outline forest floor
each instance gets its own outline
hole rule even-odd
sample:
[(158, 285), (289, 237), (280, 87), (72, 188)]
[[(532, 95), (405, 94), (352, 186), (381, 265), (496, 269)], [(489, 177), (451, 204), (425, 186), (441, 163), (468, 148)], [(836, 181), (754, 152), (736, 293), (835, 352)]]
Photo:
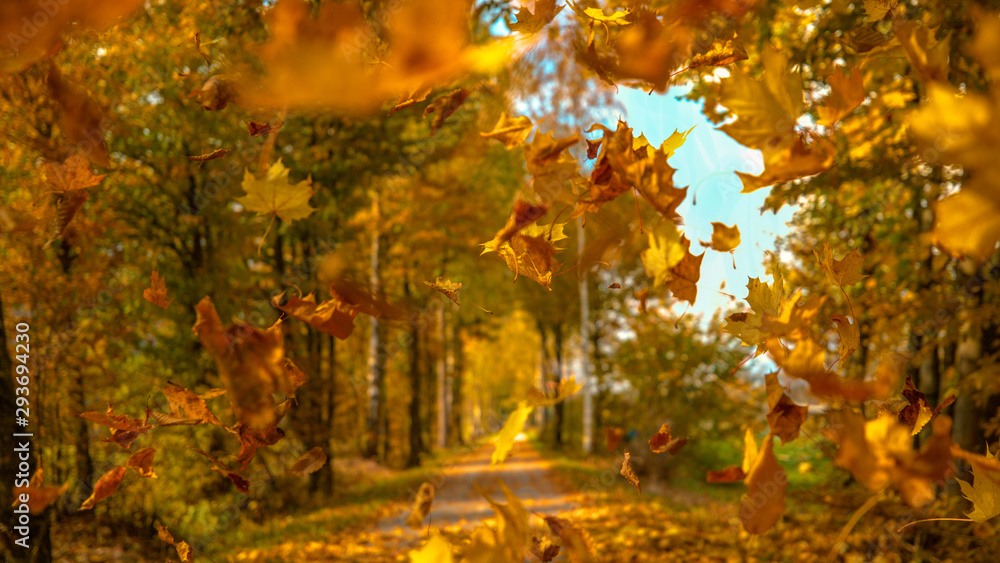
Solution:
[[(814, 561), (873, 562), (944, 562), (995, 563), (1000, 549), (1000, 525), (942, 521), (922, 523), (897, 531), (908, 520), (941, 517), (961, 517), (969, 509), (959, 495), (948, 494), (920, 512), (911, 511), (889, 494), (860, 516), (848, 533), (842, 533), (871, 495), (856, 485), (818, 485), (790, 471), (785, 515), (767, 535), (752, 537), (743, 530), (738, 517), (739, 498), (746, 491), (742, 483), (715, 485), (679, 477), (657, 480), (650, 474), (640, 474), (644, 491), (640, 494), (618, 474), (622, 457), (602, 452), (583, 459), (567, 456), (536, 443), (518, 442), (507, 462), (491, 468), (492, 444), (477, 444), (432, 456), (424, 467), (405, 470), (386, 469), (369, 461), (337, 459), (340, 496), (333, 500), (316, 499), (311, 508), (272, 510), (244, 520), (222, 535), (197, 559), (217, 562), (299, 562), (344, 561), (373, 563), (409, 561), (408, 552), (420, 545), (431, 525), (454, 540), (492, 516), (491, 507), (473, 485), (477, 484), (496, 501), (504, 501), (499, 486), (501, 480), (522, 500), (536, 530), (546, 528), (541, 516), (558, 515), (588, 533), (601, 563), (682, 562), (810, 562)], [(83, 522), (68, 522), (53, 534), (53, 545), (69, 547), (62, 560), (95, 561), (162, 561), (168, 547), (158, 540), (126, 541), (109, 534), (98, 546), (85, 539), (94, 535), (94, 529), (82, 529)], [(426, 480), (434, 484), (437, 490), (431, 513), (422, 530), (414, 531), (403, 524), (418, 486)], [(836, 482), (829, 474), (821, 481)]]
[[(691, 561), (696, 562), (835, 561), (860, 562), (995, 562), (1000, 543), (997, 525), (962, 522), (931, 522), (896, 531), (902, 521), (948, 515), (961, 516), (962, 504), (943, 500), (918, 515), (889, 498), (873, 506), (842, 539), (841, 531), (870, 496), (856, 486), (829, 490), (791, 483), (784, 520), (764, 536), (751, 537), (742, 529), (737, 512), (743, 489), (742, 483), (697, 487), (647, 479), (641, 496), (617, 474), (621, 462), (610, 456), (576, 460), (522, 441), (503, 465), (490, 467), (491, 445), (472, 447), (453, 456), (424, 476), (438, 487), (429, 522), (448, 536), (471, 529), (493, 514), (488, 504), (472, 485), (477, 483), (494, 499), (503, 501), (498, 484), (502, 479), (523, 502), (530, 515), (559, 515), (588, 533), (601, 561), (612, 563)], [(228, 554), (229, 561), (347, 561), (370, 562), (409, 561), (408, 553), (426, 537), (427, 526), (416, 532), (403, 525), (415, 487), (408, 496), (386, 504), (367, 521), (330, 534), (316, 535), (326, 517), (319, 514), (296, 516), (293, 520), (310, 520), (312, 524), (296, 534), (296, 525), (286, 527), (280, 542), (265, 547), (251, 546)], [(545, 527), (540, 518), (532, 518), (533, 527)]]

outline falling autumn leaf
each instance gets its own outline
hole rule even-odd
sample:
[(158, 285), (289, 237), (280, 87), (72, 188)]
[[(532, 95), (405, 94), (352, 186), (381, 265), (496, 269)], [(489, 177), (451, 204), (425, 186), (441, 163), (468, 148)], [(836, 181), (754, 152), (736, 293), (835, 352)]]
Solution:
[(746, 476), (747, 494), (742, 497), (739, 512), (739, 516), (745, 530), (752, 534), (762, 534), (774, 526), (780, 518), (785, 509), (785, 492), (788, 482), (785, 472), (777, 462), (773, 450), (773, 437), (769, 434)]
[(434, 114), (434, 118), (431, 125), (431, 135), (435, 135), (447, 119), (456, 112), (469, 96), (470, 92), (464, 89), (460, 88), (447, 94), (440, 96), (428, 105), (423, 114), (424, 119), (429, 115)]
[(97, 503), (106, 498), (115, 492), (123, 479), (127, 471), (127, 466), (120, 466), (112, 469), (105, 473), (95, 484), (92, 494), (84, 501), (79, 510), (88, 510), (93, 508)]
[(197, 162), (204, 162), (222, 158), (228, 155), (233, 149), (219, 148), (209, 153), (193, 156), (186, 156), (187, 160)]
[(823, 250), (823, 258), (814, 250), (815, 255), (830, 282), (842, 287), (855, 285), (865, 277), (861, 272), (863, 260), (857, 250), (852, 251), (839, 260), (834, 258), (832, 248), (828, 243), (824, 243)]
[(93, 174), (88, 159), (78, 154), (72, 154), (61, 164), (51, 162), (46, 164), (46, 179), (54, 191), (62, 193), (97, 186), (106, 178), (107, 174), (97, 175)]
[(174, 547), (182, 563), (190, 563), (194, 561), (193, 551), (188, 543), (183, 541), (176, 541), (166, 527), (157, 522), (154, 524), (158, 534), (158, 538)]
[(150, 287), (143, 290), (143, 298), (149, 302), (161, 308), (166, 309), (173, 300), (167, 300), (167, 292), (165, 284), (165, 280), (158, 272), (155, 268), (150, 277)]
[(650, 438), (649, 445), (652, 452), (657, 453), (662, 453), (666, 452), (673, 455), (679, 452), (687, 442), (689, 438), (675, 438), (671, 436), (671, 429), (669, 424), (663, 423), (660, 428), (659, 431)]
[(772, 434), (780, 438), (782, 444), (795, 440), (799, 434), (801, 426), (806, 419), (808, 412), (808, 406), (800, 406), (795, 404), (785, 392), (784, 388), (779, 384), (777, 371), (765, 375), (765, 384), (767, 400), (769, 411), (766, 418)]
[(733, 250), (740, 245), (740, 232), (738, 226), (728, 227), (725, 224), (718, 222), (712, 222), (713, 232), (711, 240), (711, 249), (721, 252), (728, 252)]
[(219, 426), (223, 425), (207, 406), (204, 398), (187, 389), (169, 383), (160, 389), (166, 397), (170, 408), (170, 414), (177, 417), (184, 417), (196, 421), (194, 424), (207, 423)]
[(351, 307), (339, 299), (335, 298), (321, 303), (317, 305), (313, 293), (302, 299), (294, 297), (285, 297), (283, 293), (272, 298), (272, 305), (291, 316), (310, 325), (316, 329), (341, 339), (346, 339), (354, 330), (354, 320), (358, 313), (357, 308)]
[(264, 177), (258, 178), (247, 170), (244, 175), (242, 186), (247, 195), (236, 198), (248, 211), (254, 211), (262, 216), (275, 215), (287, 223), (306, 218), (316, 210), (309, 205), (309, 199), (315, 192), (312, 188), (311, 176), (305, 180), (292, 184), (288, 180), (290, 170), (284, 166), (279, 158), (268, 170)]
[(606, 441), (606, 448), (608, 452), (615, 451), (621, 442), (625, 434), (623, 429), (619, 427), (605, 427), (604, 430)]
[(224, 327), (210, 298), (206, 296), (196, 306), (197, 320), (193, 329), (201, 342), (213, 357), (237, 418), (253, 428), (265, 428), (276, 419), (274, 401), (270, 393), (279, 391), (279, 381), (285, 376), (283, 343), (280, 332), (266, 332), (251, 326), (232, 325)]
[(706, 474), (706, 483), (729, 483), (742, 481), (747, 477), (741, 466), (735, 465), (722, 470), (709, 470)]
[(106, 168), (110, 164), (104, 129), (105, 123), (104, 111), (88, 96), (85, 90), (65, 80), (55, 64), (49, 66), (47, 82), (51, 96), (60, 107), (62, 129), (69, 141), (77, 146), (95, 164)]
[(301, 456), (287, 469), (287, 473), (304, 477), (320, 469), (327, 461), (327, 456), (321, 447), (315, 447), (310, 450)]
[(634, 486), (637, 492), (641, 494), (641, 488), (638, 477), (631, 466), (630, 459), (630, 453), (625, 450), (622, 466), (619, 473)]
[(433, 288), (447, 297), (457, 305), (460, 305), (459, 298), (459, 292), (462, 287), (462, 283), (458, 282), (453, 282), (443, 276), (439, 276), (434, 282), (424, 281), (423, 283), (429, 287)]
[(21, 495), (27, 495), (28, 499), (27, 503), (30, 515), (40, 515), (69, 489), (69, 482), (64, 483), (61, 487), (47, 487), (43, 485), (44, 476), (44, 472), (39, 464), (32, 476), (27, 487), (13, 487), (12, 492), (13, 504), (10, 506), (15, 507), (21, 503)]
[(419, 530), (430, 513), (435, 494), (435, 487), (429, 482), (425, 482), (420, 485), (413, 503), (412, 509), (405, 522), (407, 526), (412, 529)]
[(524, 142), (530, 134), (533, 126), (530, 118), (524, 116), (516, 117), (510, 117), (506, 113), (502, 113), (500, 119), (491, 131), (486, 133), (479, 133), (484, 137), (498, 140), (508, 149), (512, 149)]
[(129, 459), (126, 465), (127, 467), (135, 469), (141, 476), (149, 478), (158, 478), (152, 467), (153, 458), (156, 452), (155, 448), (149, 447), (135, 452)]
[(270, 134), (270, 133), (278, 131), (283, 126), (283, 122), (276, 123), (273, 127), (269, 122), (257, 122), (250, 119), (247, 123), (248, 131), (251, 136), (261, 136)]
[(516, 21), (510, 23), (508, 28), (512, 31), (527, 34), (537, 33), (553, 20), (565, 6), (556, 6), (556, 0), (536, 0), (534, 3), (534, 11), (530, 10), (525, 3), (516, 11)]

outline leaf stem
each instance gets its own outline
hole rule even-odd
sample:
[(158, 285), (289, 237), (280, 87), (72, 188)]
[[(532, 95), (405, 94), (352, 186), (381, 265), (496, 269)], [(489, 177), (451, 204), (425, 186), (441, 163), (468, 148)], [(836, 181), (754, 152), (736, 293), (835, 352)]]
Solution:
[(904, 525), (896, 530), (898, 534), (898, 532), (906, 528), (915, 524), (926, 522), (937, 521), (949, 521), (970, 522), (974, 522), (974, 520), (967, 518), (932, 518), (930, 519), (917, 520)]

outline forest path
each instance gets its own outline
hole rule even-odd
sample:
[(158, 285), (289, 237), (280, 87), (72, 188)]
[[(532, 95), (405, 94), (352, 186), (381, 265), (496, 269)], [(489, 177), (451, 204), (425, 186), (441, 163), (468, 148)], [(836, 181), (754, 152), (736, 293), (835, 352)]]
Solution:
[(372, 544), (381, 544), (384, 556), (394, 554), (397, 560), (408, 560), (406, 554), (421, 543), (426, 536), (428, 526), (444, 529), (472, 529), (494, 514), (489, 502), (475, 489), (476, 484), (496, 501), (505, 502), (499, 483), (504, 482), (522, 502), (529, 513), (553, 515), (576, 508), (565, 485), (560, 485), (550, 464), (528, 442), (517, 442), (507, 460), (498, 466), (491, 466), (492, 444), (485, 444), (456, 459), (435, 474), (428, 475), (428, 480), (437, 488), (430, 515), (421, 530), (412, 530), (404, 524), (410, 507), (378, 522)]

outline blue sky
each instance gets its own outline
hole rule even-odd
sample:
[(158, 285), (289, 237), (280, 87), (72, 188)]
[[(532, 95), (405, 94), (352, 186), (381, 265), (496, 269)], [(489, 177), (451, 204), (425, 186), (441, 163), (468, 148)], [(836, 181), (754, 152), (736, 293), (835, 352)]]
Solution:
[(750, 194), (741, 194), (742, 185), (735, 171), (757, 174), (764, 170), (760, 152), (743, 147), (712, 125), (701, 113), (701, 103), (675, 99), (687, 92), (687, 87), (676, 87), (664, 94), (648, 95), (640, 90), (622, 87), (616, 96), (627, 112), (624, 117), (636, 136), (641, 133), (656, 147), (675, 130), (684, 131), (694, 126), (685, 143), (668, 161), (677, 171), (673, 179), (677, 186), (689, 186), (688, 195), (678, 211), (684, 219), (683, 231), (693, 243), (692, 250), (697, 254), (701, 249), (698, 240), (710, 241), (712, 231), (711, 221), (739, 225), (742, 242), (734, 252), (736, 270), (730, 254), (707, 250), (702, 264), (697, 301), (689, 313), (710, 315), (719, 308), (729, 312), (734, 309), (729, 298), (719, 293), (719, 286), (725, 281), (724, 291), (742, 300), (747, 294), (746, 285), (748, 278), (767, 276), (763, 264), (765, 252), (774, 249), (775, 238), (789, 232), (787, 224), (795, 211), (794, 207), (784, 206), (778, 214), (759, 212), (770, 189), (762, 189)]

